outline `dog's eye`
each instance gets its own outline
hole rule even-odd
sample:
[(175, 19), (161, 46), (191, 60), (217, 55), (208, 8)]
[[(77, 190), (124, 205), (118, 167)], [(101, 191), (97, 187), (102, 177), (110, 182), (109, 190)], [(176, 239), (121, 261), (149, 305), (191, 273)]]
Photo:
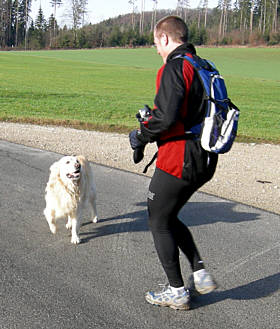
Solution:
[(71, 161), (67, 161), (66, 164), (69, 164), (70, 162)]

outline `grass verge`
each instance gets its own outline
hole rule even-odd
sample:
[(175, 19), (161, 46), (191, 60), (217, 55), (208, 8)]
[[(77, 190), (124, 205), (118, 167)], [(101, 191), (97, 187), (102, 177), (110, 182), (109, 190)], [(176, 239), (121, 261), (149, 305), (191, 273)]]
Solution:
[[(20, 52), (0, 52), (0, 120), (45, 125), (57, 125), (89, 130), (94, 130), (126, 133), (137, 126), (134, 113), (145, 104), (152, 106), (155, 90), (155, 79), (157, 70), (161, 65), (161, 60), (154, 49), (101, 49), (95, 50)], [(280, 123), (279, 102), (280, 48), (200, 48), (198, 54), (215, 62), (221, 73), (226, 79), (229, 95), (233, 101), (240, 108), (241, 112), (238, 136), (238, 140), (244, 142), (257, 142), (280, 143), (279, 131)]]

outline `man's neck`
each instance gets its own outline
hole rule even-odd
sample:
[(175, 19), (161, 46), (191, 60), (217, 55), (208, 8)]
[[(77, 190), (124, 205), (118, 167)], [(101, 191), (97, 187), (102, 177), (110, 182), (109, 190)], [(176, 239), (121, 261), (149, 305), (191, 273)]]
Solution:
[(165, 58), (163, 58), (164, 63), (166, 63), (167, 59), (169, 55), (170, 54), (177, 48), (183, 44), (184, 43), (180, 43), (174, 42), (172, 41), (168, 46), (168, 51)]

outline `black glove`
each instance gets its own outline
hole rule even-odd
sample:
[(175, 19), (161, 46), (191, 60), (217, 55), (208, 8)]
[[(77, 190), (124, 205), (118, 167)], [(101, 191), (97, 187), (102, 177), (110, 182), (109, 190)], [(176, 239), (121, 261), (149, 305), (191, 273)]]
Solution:
[(144, 157), (144, 150), (145, 146), (141, 147), (139, 147), (134, 150), (133, 155), (133, 159), (135, 164), (139, 163)]
[(135, 164), (139, 163), (143, 158), (144, 156), (144, 152), (145, 144), (142, 143), (137, 137), (138, 134), (141, 134), (140, 130), (137, 130), (137, 129), (130, 132), (129, 137), (131, 147), (134, 151), (133, 155), (133, 159)]
[(140, 130), (136, 129), (134, 130), (129, 133), (129, 137), (131, 148), (134, 150), (141, 147), (141, 148), (145, 146), (136, 136), (141, 134)]

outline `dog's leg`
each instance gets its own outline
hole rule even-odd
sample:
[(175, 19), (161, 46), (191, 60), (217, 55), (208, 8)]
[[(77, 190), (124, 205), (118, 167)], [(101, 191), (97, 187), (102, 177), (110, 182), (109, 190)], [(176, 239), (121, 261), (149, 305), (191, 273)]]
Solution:
[(50, 230), (54, 235), (57, 232), (55, 216), (55, 210), (51, 209), (51, 210), (47, 208), (45, 208), (44, 213), (44, 214), (49, 225)]
[(76, 215), (78, 216), (71, 216), (72, 228), (72, 232), (71, 243), (75, 244), (79, 244), (80, 243), (80, 239), (78, 235), (80, 226), (80, 220), (78, 214)]
[(92, 195), (90, 198), (90, 202), (92, 209), (92, 221), (95, 223), (99, 222), (98, 221), (97, 209), (96, 200), (95, 196)]
[(72, 227), (72, 220), (70, 216), (68, 216), (68, 220), (66, 226), (67, 230), (70, 230)]

